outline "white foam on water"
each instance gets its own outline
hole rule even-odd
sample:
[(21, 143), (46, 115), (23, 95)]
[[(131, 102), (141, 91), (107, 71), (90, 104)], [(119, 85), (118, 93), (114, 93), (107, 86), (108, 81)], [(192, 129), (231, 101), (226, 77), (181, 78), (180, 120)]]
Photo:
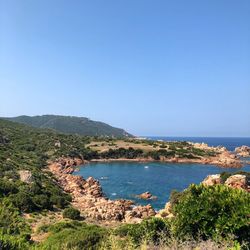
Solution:
[(109, 178), (105, 176), (103, 176), (99, 178), (102, 180), (105, 180)]

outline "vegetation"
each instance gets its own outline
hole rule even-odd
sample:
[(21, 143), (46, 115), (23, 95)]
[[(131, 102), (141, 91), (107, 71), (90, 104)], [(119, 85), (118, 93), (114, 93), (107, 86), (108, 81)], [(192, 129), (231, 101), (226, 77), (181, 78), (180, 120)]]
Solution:
[(99, 154), (100, 159), (101, 158), (110, 159), (110, 158), (115, 159), (121, 158), (134, 159), (143, 156), (143, 151), (140, 149), (135, 149), (130, 147), (130, 148), (127, 149), (123, 148), (115, 149), (110, 149), (107, 151)]
[[(76, 157), (83, 159), (104, 158), (126, 158), (131, 159), (141, 157), (150, 157), (157, 159), (164, 157), (173, 157), (177, 155), (184, 157), (200, 157), (206, 155), (213, 155), (212, 151), (197, 150), (186, 142), (175, 142), (167, 143), (151, 141), (137, 141), (133, 139), (124, 139), (124, 144), (130, 145), (131, 141), (139, 147), (145, 146), (146, 149), (130, 147), (112, 148), (117, 146), (117, 140), (112, 138), (86, 137), (63, 134), (49, 130), (34, 128), (4, 120), (0, 120), (0, 249), (7, 250), (46, 249), (141, 249), (145, 246), (149, 246), (154, 249), (162, 245), (166, 250), (174, 246), (181, 250), (185, 244), (190, 244), (195, 247), (204, 244), (208, 246), (218, 247), (225, 246), (236, 247), (230, 249), (250, 248), (250, 226), (249, 222), (250, 206), (250, 194), (244, 191), (232, 189), (223, 185), (208, 187), (200, 185), (192, 185), (182, 192), (173, 191), (170, 198), (174, 218), (166, 220), (155, 218), (143, 221), (141, 224), (131, 225), (126, 224), (114, 229), (108, 229), (78, 221), (80, 216), (80, 212), (70, 206), (71, 197), (62, 190), (56, 183), (53, 176), (45, 169), (48, 159), (52, 161), (61, 156)], [(38, 215), (47, 211), (53, 212), (63, 210), (63, 216), (67, 220), (51, 225), (44, 225), (39, 229), (41, 233), (46, 233), (47, 237), (40, 243), (34, 243), (31, 239), (31, 229), (25, 215)], [(95, 151), (86, 145), (94, 141), (108, 144), (109, 149), (105, 151)], [(27, 181), (21, 180), (20, 173), (25, 170), (31, 174), (31, 179)], [(222, 178), (229, 176), (231, 174), (223, 173)], [(147, 150), (149, 146), (155, 150)]]
[(8, 199), (2, 199), (0, 203), (0, 249), (6, 250), (23, 249), (27, 249), (30, 244), (29, 242), (30, 236), (30, 229), (25, 221), (20, 215), (20, 211), (14, 206), (10, 203)]
[(89, 136), (103, 136), (118, 137), (122, 137), (133, 136), (128, 133), (122, 129), (116, 128), (102, 122), (93, 121), (87, 118), (81, 117), (66, 116), (50, 115), (45, 115), (41, 116), (21, 116), (10, 118), (4, 118), (12, 121), (17, 122), (38, 128), (46, 128), (55, 130), (59, 132), (70, 134), (75, 134)]
[[(44, 130), (34, 129), (30, 127), (4, 120), (0, 120), (0, 221), (1, 249), (11, 249), (13, 244), (13, 249), (16, 249), (16, 244), (20, 244), (24, 241), (28, 242), (30, 231), (25, 220), (21, 217), (22, 213), (27, 213), (40, 212), (44, 210), (52, 210), (66, 208), (71, 200), (69, 195), (63, 192), (61, 188), (56, 183), (50, 173), (45, 171), (44, 166), (47, 165), (46, 160), (53, 160), (61, 155), (70, 156), (76, 156), (82, 158), (89, 158), (93, 152), (85, 148), (85, 145), (89, 139), (82, 137), (70, 135), (66, 135)], [(26, 170), (31, 173), (32, 179), (30, 182), (20, 181), (20, 171)]]
[(89, 225), (85, 223), (68, 223), (62, 222), (47, 228), (47, 232), (50, 232), (51, 234), (43, 243), (39, 245), (38, 249), (47, 250), (69, 249), (82, 250), (87, 250), (98, 249), (102, 241), (107, 234), (107, 230), (98, 226), (93, 225)]
[(129, 237), (132, 241), (134, 244), (139, 245), (145, 240), (146, 240), (155, 244), (155, 245), (159, 244), (163, 236), (164, 237), (170, 237), (170, 224), (168, 221), (158, 218), (151, 218), (153, 219), (145, 220), (139, 224), (127, 224), (123, 225), (115, 230), (115, 233), (121, 237)]
[(76, 220), (80, 218), (80, 211), (72, 207), (71, 207), (64, 209), (63, 214), (63, 218), (68, 218), (74, 220)]
[(250, 244), (250, 226), (249, 222), (250, 206), (250, 194), (242, 190), (235, 189), (222, 185), (218, 185), (206, 187), (202, 185), (195, 185), (193, 184), (178, 197), (174, 205), (173, 210), (175, 217), (173, 224), (175, 235), (182, 238), (189, 236), (196, 239), (201, 237), (204, 241), (210, 238), (215, 239), (222, 239), (228, 237), (234, 237), (234, 239), (240, 242), (245, 242)]
[(119, 140), (110, 138), (95, 138), (92, 142), (87, 145), (87, 147), (97, 152), (96, 156), (100, 158), (111, 158), (115, 159), (120, 158), (128, 158), (130, 159), (143, 157), (147, 158), (151, 158), (155, 160), (159, 160), (162, 158), (171, 158), (175, 157), (191, 159), (198, 159), (202, 157), (211, 156), (216, 156), (216, 152), (214, 150), (208, 149), (205, 150), (196, 148), (191, 144), (185, 141), (181, 142), (168, 142), (145, 140), (140, 140), (132, 138), (128, 138), (123, 140)]

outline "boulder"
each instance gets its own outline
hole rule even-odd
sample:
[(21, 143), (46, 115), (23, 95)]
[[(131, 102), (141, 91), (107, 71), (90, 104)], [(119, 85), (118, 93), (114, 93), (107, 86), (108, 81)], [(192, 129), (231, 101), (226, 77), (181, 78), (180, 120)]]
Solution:
[(229, 187), (241, 189), (248, 190), (248, 188), (247, 177), (244, 175), (236, 174), (238, 175), (233, 175), (228, 178), (225, 182), (225, 185), (229, 186)]
[(20, 179), (20, 180), (26, 183), (28, 183), (28, 184), (33, 182), (33, 177), (31, 171), (27, 170), (21, 170), (19, 171)]
[(60, 141), (56, 141), (55, 143), (55, 147), (56, 147), (60, 148), (61, 146), (61, 145)]
[(208, 175), (202, 182), (203, 185), (210, 186), (218, 184), (221, 184), (222, 183), (221, 180), (220, 174), (217, 174), (213, 175)]
[(170, 202), (167, 202), (164, 209), (159, 210), (156, 216), (156, 217), (165, 218), (171, 218), (173, 217), (172, 210), (171, 211), (172, 207), (172, 206)]
[(249, 157), (250, 155), (250, 147), (248, 146), (242, 145), (244, 146), (238, 147), (235, 148), (235, 152), (238, 156), (243, 157)]
[(141, 193), (143, 194), (136, 195), (136, 198), (147, 200), (152, 199), (157, 199), (157, 197), (152, 195), (151, 193), (147, 191), (148, 192)]

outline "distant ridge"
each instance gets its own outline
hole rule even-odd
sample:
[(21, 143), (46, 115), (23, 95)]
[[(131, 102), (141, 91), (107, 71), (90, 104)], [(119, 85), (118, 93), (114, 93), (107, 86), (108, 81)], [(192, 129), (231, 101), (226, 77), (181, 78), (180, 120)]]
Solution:
[(26, 116), (25, 115), (21, 116), (8, 118), (2, 118), (7, 120), (24, 124), (38, 128), (47, 128), (55, 130), (64, 133), (71, 134), (75, 134), (89, 136), (98, 136), (119, 137), (131, 137), (133, 136), (122, 129), (113, 127), (105, 123), (97, 121), (94, 121), (84, 117), (69, 116), (53, 115), (31, 116)]

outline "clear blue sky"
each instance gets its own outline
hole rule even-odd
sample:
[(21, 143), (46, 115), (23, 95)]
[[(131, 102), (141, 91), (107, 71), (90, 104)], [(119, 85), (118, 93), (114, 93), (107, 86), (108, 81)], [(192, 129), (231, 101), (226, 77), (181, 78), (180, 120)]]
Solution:
[(98, 0), (81, 1), (51, 0), (0, 0), (0, 116), (55, 114), (85, 116), (95, 120), (100, 120), (115, 126), (121, 127), (136, 135), (203, 136), (250, 136), (250, 0), (174, 0), (170, 1), (134, 0)]

